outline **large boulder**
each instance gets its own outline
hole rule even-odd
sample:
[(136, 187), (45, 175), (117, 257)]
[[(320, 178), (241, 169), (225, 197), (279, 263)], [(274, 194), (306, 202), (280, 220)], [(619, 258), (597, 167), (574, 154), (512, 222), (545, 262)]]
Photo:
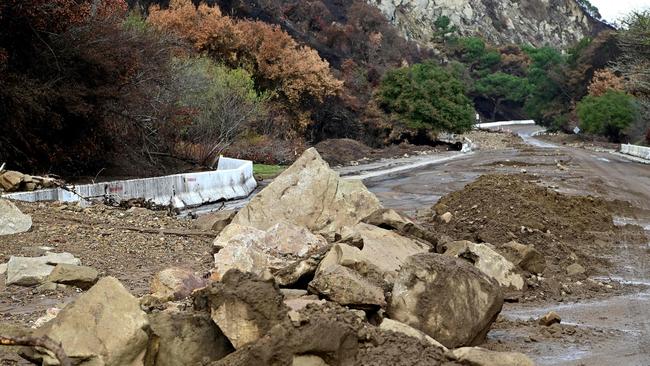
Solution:
[(497, 247), (497, 250), (506, 258), (515, 265), (525, 271), (535, 274), (539, 274), (543, 273), (546, 267), (546, 261), (544, 255), (534, 248), (534, 246), (521, 244), (515, 241), (511, 241)]
[(345, 226), (354, 225), (382, 206), (376, 196), (368, 191), (361, 181), (341, 179), (337, 173), (331, 169), (314, 148), (310, 148), (303, 153), (294, 164), (282, 173), (270, 184), (254, 197), (246, 207), (240, 210), (234, 218), (233, 223), (265, 230), (282, 221), (287, 221), (307, 228), (312, 231), (321, 233), (331, 240)]
[(61, 263), (56, 265), (48, 277), (49, 282), (57, 283), (67, 285), (71, 285), (86, 290), (93, 286), (99, 280), (99, 272), (93, 268), (86, 266)]
[(48, 253), (47, 255), (39, 257), (17, 257), (11, 256), (7, 264), (7, 285), (33, 286), (45, 282), (54, 269), (56, 265), (60, 264), (81, 265), (81, 261), (69, 253)]
[[(352, 227), (345, 228), (342, 232), (342, 237), (340, 243), (349, 245), (360, 248), (358, 255), (360, 261), (370, 264), (383, 274), (389, 277), (396, 275), (396, 272), (409, 256), (419, 253), (429, 252), (430, 246), (423, 242), (402, 236), (392, 231), (380, 228), (376, 226), (363, 223), (360, 223)], [(346, 260), (344, 255), (337, 260), (337, 264), (342, 264), (341, 262)]]
[(0, 173), (0, 188), (7, 192), (17, 190), (24, 179), (25, 175), (19, 172), (15, 171), (5, 171)]
[(326, 298), (339, 304), (355, 308), (369, 309), (387, 306), (382, 288), (362, 276), (357, 272), (349, 268), (339, 265), (332, 265), (319, 272), (314, 279), (309, 285), (309, 289), (314, 292), (320, 294)]
[[(272, 273), (278, 272), (327, 248), (329, 243), (321, 236), (313, 234), (307, 229), (287, 222), (281, 221), (265, 230), (260, 230), (250, 226), (244, 226), (234, 223), (226, 227), (214, 241), (214, 245), (218, 251), (214, 256), (215, 260), (215, 268), (213, 272), (213, 279), (220, 279), (229, 269), (237, 269), (241, 271), (254, 273), (259, 275), (268, 269)], [(299, 267), (291, 272), (292, 276), (283, 276), (284, 280), (279, 282), (284, 285), (291, 284), (286, 282), (292, 282), (288, 278), (296, 280), (307, 272), (315, 270), (317, 262), (310, 266)]]
[(386, 229), (395, 231), (402, 235), (423, 240), (433, 245), (437, 244), (437, 239), (434, 234), (415, 222), (405, 215), (392, 209), (384, 208), (380, 208), (369, 215), (362, 220), (365, 223)]
[(388, 309), (389, 318), (402, 322), (422, 331), (449, 348), (471, 345), (477, 345), (483, 342), (491, 324), (495, 320), (503, 305), (503, 297), (498, 284), (467, 262), (453, 257), (430, 253), (411, 255), (402, 267), (393, 288), (391, 302)]
[(198, 292), (195, 297), (195, 307), (199, 309), (206, 308), (210, 310), (212, 319), (222, 331), (237, 350), (247, 344), (255, 341), (266, 334), (272, 327), (284, 320), (287, 316), (288, 309), (283, 302), (283, 297), (277, 285), (272, 281), (265, 281), (250, 273), (243, 273), (237, 270), (230, 270), (223, 277), (221, 282), (214, 282), (206, 288)]
[(152, 280), (150, 285), (151, 295), (164, 301), (173, 300), (179, 300), (187, 297), (196, 289), (204, 287), (207, 283), (207, 280), (198, 276), (193, 272), (187, 269), (175, 267), (170, 267), (157, 273)]
[(477, 244), (467, 241), (458, 241), (446, 244), (447, 248), (444, 254), (466, 260), (484, 273), (498, 282), (502, 287), (521, 291), (524, 286), (524, 279), (518, 272), (516, 266), (486, 244)]
[(174, 309), (168, 309), (163, 311), (150, 313), (148, 317), (153, 335), (149, 348), (150, 356), (154, 361), (155, 366), (173, 366), (200, 365), (206, 362), (219, 360), (234, 350), (231, 344), (212, 320), (208, 313), (189, 311), (178, 311)]
[(0, 235), (9, 235), (21, 233), (28, 231), (32, 225), (32, 221), (31, 216), (22, 213), (10, 200), (0, 199)]
[(534, 366), (535, 364), (532, 360), (522, 353), (512, 352), (500, 352), (492, 351), (478, 347), (464, 347), (450, 351), (455, 359), (463, 364), (475, 366)]
[[(144, 358), (147, 345), (149, 324), (146, 315), (140, 308), (138, 300), (128, 292), (118, 280), (112, 277), (105, 277), (89, 290), (64, 308), (54, 319), (34, 331), (34, 336), (47, 336), (61, 344), (66, 355), (74, 360), (75, 365), (100, 366), (137, 366), (144, 365)], [(47, 351), (39, 348), (29, 351), (26, 356), (45, 365), (58, 365), (58, 361)]]

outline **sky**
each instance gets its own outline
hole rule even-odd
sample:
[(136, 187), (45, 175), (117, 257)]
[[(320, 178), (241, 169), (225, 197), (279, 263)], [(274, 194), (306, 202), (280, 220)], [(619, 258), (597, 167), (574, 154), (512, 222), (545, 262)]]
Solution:
[(617, 23), (617, 20), (628, 13), (633, 10), (650, 9), (650, 0), (590, 0), (591, 3), (598, 8), (603, 18), (607, 21), (613, 23)]

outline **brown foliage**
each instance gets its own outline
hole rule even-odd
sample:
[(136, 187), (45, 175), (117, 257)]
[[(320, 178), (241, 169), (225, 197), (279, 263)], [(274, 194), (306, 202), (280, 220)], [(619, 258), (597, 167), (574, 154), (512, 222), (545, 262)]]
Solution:
[(521, 77), (526, 76), (531, 60), (529, 56), (518, 46), (514, 45), (507, 45), (498, 49), (501, 55), (501, 59), (499, 68), (502, 72)]
[(595, 72), (593, 77), (588, 87), (588, 91), (589, 95), (596, 96), (601, 96), (607, 92), (611, 90), (620, 91), (624, 91), (624, 79), (621, 77), (616, 75), (612, 70), (608, 69), (602, 69)]
[(191, 42), (197, 51), (206, 52), (216, 59), (236, 67), (244, 67), (253, 74), (261, 87), (276, 91), (292, 104), (297, 104), (306, 98), (314, 98), (320, 102), (327, 96), (338, 94), (343, 84), (331, 75), (328, 62), (321, 59), (317, 52), (308, 47), (299, 45), (292, 37), (278, 27), (257, 21), (236, 20), (222, 14), (218, 7), (212, 7), (202, 4), (196, 8), (190, 0), (172, 0), (169, 9), (151, 8), (148, 21), (159, 29), (169, 31)]

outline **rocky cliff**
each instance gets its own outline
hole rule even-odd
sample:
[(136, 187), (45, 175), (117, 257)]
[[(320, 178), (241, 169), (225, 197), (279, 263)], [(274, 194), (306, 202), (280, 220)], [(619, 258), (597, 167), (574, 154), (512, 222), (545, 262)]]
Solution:
[(564, 49), (568, 48), (584, 37), (598, 32), (607, 26), (588, 15), (574, 0), (369, 0), (369, 3), (376, 5), (392, 23), (396, 25), (406, 37), (425, 44), (430, 42), (435, 30), (434, 21), (441, 16), (448, 16), (453, 24), (459, 28), (459, 33), (464, 36), (479, 35), (494, 44), (517, 43), (538, 46), (548, 45)]

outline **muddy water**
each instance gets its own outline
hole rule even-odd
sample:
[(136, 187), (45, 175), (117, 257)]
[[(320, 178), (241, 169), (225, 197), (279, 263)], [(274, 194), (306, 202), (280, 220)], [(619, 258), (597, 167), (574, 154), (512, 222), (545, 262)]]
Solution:
[[(650, 208), (650, 168), (643, 170), (639, 164), (627, 162), (606, 153), (599, 153), (556, 146), (533, 138), (540, 128), (533, 126), (517, 126), (510, 129), (519, 134), (525, 142), (540, 149), (533, 153), (514, 150), (479, 152), (467, 158), (424, 167), (393, 175), (367, 179), (364, 183), (377, 195), (384, 205), (411, 213), (420, 208), (430, 207), (443, 195), (458, 190), (482, 174), (495, 171), (495, 167), (490, 163), (513, 159), (526, 161), (533, 164), (525, 168), (529, 174), (538, 174), (545, 183), (551, 182), (560, 191), (576, 194), (595, 194), (589, 182), (603, 183), (604, 189), (596, 193), (611, 199), (615, 198), (629, 201), (646, 209)], [(539, 365), (629, 365), (650, 366), (650, 244), (640, 245), (621, 245), (615, 258), (609, 258), (618, 268), (609, 278), (649, 285), (639, 293), (606, 299), (567, 304), (563, 303), (529, 306), (507, 304), (502, 313), (506, 318), (515, 319), (537, 318), (551, 310), (558, 312), (565, 323), (591, 328), (596, 332), (620, 331), (617, 336), (595, 338), (582, 342), (570, 343), (562, 340), (526, 343), (525, 350)], [(525, 330), (509, 330), (503, 331), (492, 331), (488, 336), (493, 340), (501, 340), (507, 343), (522, 344), (529, 341)], [(621, 225), (628, 223), (644, 226), (650, 238), (650, 218), (639, 220), (618, 217), (615, 222)], [(569, 172), (561, 172), (554, 168), (555, 162), (561, 155), (575, 162)], [(523, 169), (506, 167), (497, 170), (503, 172), (520, 173)]]

